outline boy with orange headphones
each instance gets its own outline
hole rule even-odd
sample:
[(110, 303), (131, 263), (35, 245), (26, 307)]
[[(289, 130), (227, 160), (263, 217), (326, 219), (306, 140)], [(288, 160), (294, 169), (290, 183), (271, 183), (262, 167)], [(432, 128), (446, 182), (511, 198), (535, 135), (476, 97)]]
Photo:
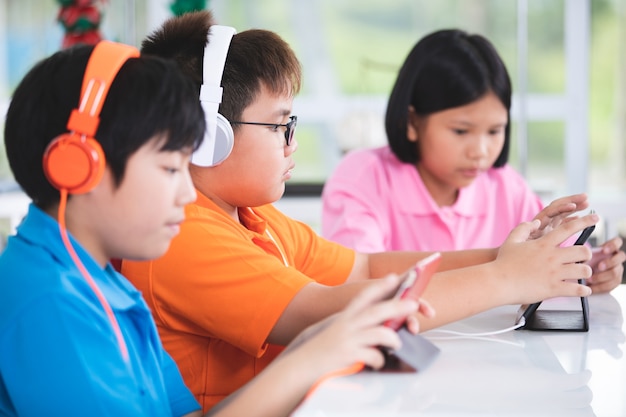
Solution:
[[(32, 201), (26, 217), (0, 256), (0, 416), (200, 416), (200, 407), (184, 383), (175, 363), (163, 348), (148, 307), (139, 292), (109, 264), (110, 258), (151, 259), (164, 254), (185, 216), (184, 207), (196, 198), (187, 167), (192, 153), (202, 142), (205, 129), (204, 116), (193, 85), (173, 63), (158, 58), (141, 56), (134, 47), (103, 41), (94, 46), (79, 46), (59, 52), (35, 65), (16, 89), (6, 116), (5, 145), (14, 177)], [(391, 277), (365, 293), (336, 319), (316, 329), (241, 392), (214, 411), (216, 415), (288, 415), (315, 381), (328, 372), (359, 362), (375, 367), (382, 366), (382, 357), (375, 345), (397, 348), (400, 341), (394, 331), (381, 325), (388, 319), (405, 316), (418, 308), (415, 302), (385, 301), (399, 285), (398, 277)], [(285, 387), (270, 383), (279, 379), (292, 381)], [(324, 349), (331, 344), (337, 345), (330, 356)]]
[[(296, 116), (291, 114), (294, 95), (300, 90), (301, 66), (288, 44), (272, 31), (250, 29), (235, 35), (233, 29), (214, 25), (211, 13), (204, 11), (171, 18), (142, 42), (142, 52), (176, 60), (196, 84), (207, 118), (208, 131), (217, 132), (205, 151), (193, 156), (190, 170), (199, 198), (186, 209), (187, 219), (166, 255), (151, 262), (123, 261), (122, 272), (145, 294), (167, 350), (175, 359), (188, 386), (206, 411), (258, 374), (305, 327), (341, 310), (359, 290), (372, 284), (375, 278), (403, 271), (430, 253), (398, 252), (362, 254), (320, 238), (311, 228), (280, 213), (272, 204), (281, 198), (294, 166)], [(436, 317), (412, 317), (424, 328), (432, 328), (503, 304), (524, 304), (549, 297), (589, 295), (590, 288), (564, 280), (590, 276), (589, 266), (575, 263), (591, 258), (588, 247), (559, 248), (568, 237), (599, 220), (594, 214), (561, 224), (561, 218), (589, 206), (585, 194), (556, 200), (531, 222), (518, 226), (500, 248), (443, 253), (440, 270), (424, 293), (437, 311)], [(207, 56), (214, 66), (206, 66)]]
[(163, 254), (184, 217), (184, 206), (196, 197), (186, 172), (189, 155), (201, 140), (204, 125), (201, 107), (187, 97), (194, 90), (173, 65), (154, 58), (140, 58), (136, 48), (104, 41), (94, 47), (83, 46), (61, 51), (38, 63), (24, 78), (15, 91), (6, 116), (5, 143), (8, 159), (15, 179), (32, 201), (26, 216), (0, 258), (0, 415), (183, 415), (197, 409), (172, 360), (163, 350), (148, 310), (138, 291), (111, 268), (108, 258), (126, 256), (142, 260)]

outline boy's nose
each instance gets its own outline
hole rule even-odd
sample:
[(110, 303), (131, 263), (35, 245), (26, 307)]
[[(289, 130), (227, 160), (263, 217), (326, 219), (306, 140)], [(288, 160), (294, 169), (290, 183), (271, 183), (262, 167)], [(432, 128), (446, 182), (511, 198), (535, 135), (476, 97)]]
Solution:
[(285, 146), (285, 155), (290, 155), (297, 151), (298, 146), (298, 142), (296, 138), (294, 137), (291, 142), (289, 146)]
[(182, 205), (186, 205), (195, 201), (197, 197), (196, 191), (192, 181), (191, 176), (188, 171), (185, 173), (185, 177), (182, 181), (179, 192), (179, 203)]

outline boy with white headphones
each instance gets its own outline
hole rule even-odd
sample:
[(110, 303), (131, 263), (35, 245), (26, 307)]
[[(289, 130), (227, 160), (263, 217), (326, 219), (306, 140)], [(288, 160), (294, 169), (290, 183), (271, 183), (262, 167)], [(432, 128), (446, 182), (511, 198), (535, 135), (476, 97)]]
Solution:
[[(263, 30), (249, 30), (230, 36), (234, 31), (214, 28), (211, 13), (204, 11), (170, 19), (143, 42), (141, 51), (176, 60), (198, 86), (201, 99), (213, 102), (206, 118), (213, 119), (219, 101), (219, 113), (228, 121), (224, 129), (234, 131), (230, 155), (219, 164), (219, 157), (201, 161), (194, 157), (190, 170), (199, 198), (187, 208), (181, 232), (163, 258), (148, 262), (123, 262), (122, 272), (146, 295), (168, 352), (174, 357), (188, 386), (206, 411), (249, 380), (270, 363), (301, 329), (341, 310), (359, 290), (377, 281), (371, 279), (402, 271), (429, 254), (408, 252), (360, 254), (319, 237), (312, 229), (280, 213), (272, 204), (281, 198), (294, 166), (296, 116), (292, 116), (292, 102), (301, 85), (301, 67), (291, 48), (275, 33)], [(538, 215), (536, 221), (519, 225), (500, 248), (444, 253), (440, 272), (432, 279), (425, 296), (437, 311), (435, 318), (417, 314), (409, 323), (411, 329), (435, 327), (504, 304), (523, 304), (554, 296), (582, 296), (590, 293), (590, 288), (563, 280), (590, 276), (589, 267), (575, 262), (591, 258), (588, 247), (559, 248), (559, 244), (578, 231), (598, 221), (596, 214), (561, 224), (562, 217), (587, 207), (586, 195), (578, 195), (557, 200)], [(219, 86), (203, 77), (203, 59), (214, 45), (228, 52)], [(530, 234), (544, 235), (528, 241)]]

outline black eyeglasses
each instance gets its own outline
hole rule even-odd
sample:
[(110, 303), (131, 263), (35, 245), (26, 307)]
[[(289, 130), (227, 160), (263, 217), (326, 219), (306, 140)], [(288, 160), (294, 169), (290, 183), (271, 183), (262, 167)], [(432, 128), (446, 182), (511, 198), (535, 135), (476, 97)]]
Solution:
[(297, 116), (293, 115), (294, 116), (290, 116), (289, 122), (285, 124), (264, 123), (258, 122), (230, 121), (230, 124), (245, 124), (249, 125), (270, 126), (276, 129), (279, 127), (286, 127), (285, 135), (286, 145), (290, 146), (292, 142), (297, 123)]

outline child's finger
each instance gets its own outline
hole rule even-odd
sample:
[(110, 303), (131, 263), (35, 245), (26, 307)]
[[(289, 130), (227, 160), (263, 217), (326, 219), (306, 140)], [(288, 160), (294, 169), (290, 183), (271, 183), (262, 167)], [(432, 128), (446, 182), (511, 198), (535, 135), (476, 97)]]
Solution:
[(541, 222), (539, 219), (535, 219), (530, 222), (525, 222), (521, 223), (512, 230), (507, 238), (507, 241), (520, 243), (526, 241), (533, 232), (537, 231), (541, 224)]
[(555, 247), (560, 245), (576, 233), (581, 231), (585, 228), (596, 224), (599, 220), (599, 215), (593, 213), (575, 219), (568, 222), (564, 222), (547, 234), (541, 238), (548, 242), (550, 246), (554, 246)]
[(425, 316), (429, 318), (431, 318), (435, 316), (435, 309), (431, 306), (429, 302), (423, 299), (419, 299), (419, 306), (418, 311)]
[(398, 288), (401, 282), (399, 277), (395, 274), (390, 274), (384, 278), (372, 280), (371, 284), (354, 297), (344, 311), (348, 314), (356, 314), (362, 311), (366, 308), (374, 303), (391, 297)]

